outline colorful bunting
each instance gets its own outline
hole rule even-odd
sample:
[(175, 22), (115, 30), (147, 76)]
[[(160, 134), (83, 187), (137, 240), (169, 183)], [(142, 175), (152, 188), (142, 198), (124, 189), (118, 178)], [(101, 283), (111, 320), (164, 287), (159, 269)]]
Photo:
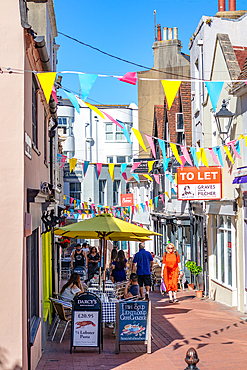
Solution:
[(80, 91), (84, 101), (86, 101), (90, 91), (94, 83), (98, 76), (97, 74), (78, 74), (80, 85)]
[(77, 162), (77, 159), (76, 158), (73, 158), (69, 159), (69, 165), (70, 173), (71, 173), (73, 169), (73, 173), (75, 171), (75, 167)]
[(105, 117), (101, 111), (96, 107), (87, 102), (84, 102), (87, 106), (102, 118), (105, 120)]
[(223, 167), (223, 161), (221, 151), (219, 146), (215, 147), (213, 147), (213, 151), (214, 151), (216, 155), (218, 155), (219, 160), (222, 167)]
[(132, 144), (129, 133), (124, 123), (118, 120), (117, 120), (122, 127), (121, 128), (127, 140), (130, 144)]
[(171, 81), (165, 80), (161, 80), (162, 85), (164, 90), (168, 106), (169, 111), (171, 107), (178, 91), (181, 84), (181, 81), (175, 81), (177, 80)]
[(130, 174), (131, 173), (136, 169), (138, 168), (141, 163), (142, 162), (134, 162), (130, 170)]
[(147, 151), (147, 150), (142, 137), (140, 132), (138, 132), (140, 131), (132, 127), (132, 131), (133, 131), (138, 141), (140, 146), (146, 151)]
[(176, 144), (170, 143), (170, 146), (174, 155), (178, 162), (182, 165), (182, 162), (179, 156)]
[(156, 159), (156, 155), (154, 143), (152, 137), (146, 134), (145, 135), (150, 147), (154, 158)]
[(174, 184), (175, 183), (173, 178), (171, 174), (166, 174), (166, 176), (168, 179), (170, 181)]
[(157, 209), (158, 201), (158, 196), (156, 196), (155, 199), (155, 206)]
[[(241, 156), (240, 145), (239, 139), (238, 141), (237, 139), (236, 148), (236, 149), (239, 155), (240, 156)], [(241, 158), (242, 157), (240, 157), (240, 158)]]
[(171, 187), (171, 192), (175, 194), (176, 195), (177, 195), (176, 191), (172, 188)]
[(207, 167), (209, 167), (206, 155), (204, 148), (202, 148), (200, 149), (201, 153), (201, 159), (203, 164)]
[(80, 108), (77, 98), (76, 99), (75, 95), (68, 91), (64, 90), (63, 90), (71, 102), (74, 107), (78, 113), (79, 115), (80, 113)]
[(45, 73), (37, 73), (37, 76), (43, 91), (44, 95), (46, 99), (47, 103), (49, 103), (50, 98), (52, 91), (53, 86), (56, 78), (56, 72), (47, 72)]
[(148, 172), (151, 172), (154, 164), (156, 162), (154, 161), (149, 161), (147, 162), (148, 166)]
[(209, 96), (214, 112), (216, 111), (217, 104), (219, 99), (224, 82), (218, 81), (207, 81), (209, 82), (205, 82)]
[(101, 171), (102, 167), (102, 163), (97, 163), (95, 169), (96, 177), (98, 181)]
[(125, 171), (127, 167), (127, 163), (122, 163), (121, 166), (121, 173), (120, 171), (121, 175), (122, 175), (124, 171)]
[(85, 178), (85, 176), (89, 165), (89, 161), (84, 161), (83, 166), (83, 172)]
[(199, 167), (199, 166), (196, 153), (196, 148), (192, 147), (189, 149), (191, 150), (191, 154), (193, 158), (194, 164), (198, 169)]
[(149, 176), (151, 175), (145, 174), (142, 175), (148, 179), (148, 180), (153, 181), (153, 179)]
[(164, 197), (164, 195), (162, 194), (160, 194), (160, 197), (162, 201), (164, 206), (165, 206)]
[(159, 174), (153, 174), (155, 180), (158, 185), (160, 185), (160, 179)]
[(228, 148), (226, 144), (224, 147), (224, 148), (227, 155), (230, 161), (234, 164), (234, 161)]
[(236, 144), (236, 140), (229, 142), (227, 144), (228, 147), (230, 145), (234, 153), (234, 154), (236, 157), (241, 159), (241, 157), (237, 150), (236, 151), (235, 144)]
[(109, 168), (109, 172), (110, 176), (114, 183), (114, 168), (115, 164), (111, 163), (108, 164)]
[(118, 77), (118, 80), (124, 82), (134, 85), (136, 85), (137, 79), (137, 73), (135, 72), (128, 72), (122, 77)]
[(140, 183), (139, 177), (138, 174), (133, 173), (132, 175), (137, 182)]
[(208, 148), (209, 151), (211, 155), (213, 160), (216, 164), (216, 165), (220, 166), (220, 164), (213, 149), (212, 148)]
[(127, 183), (127, 175), (124, 171), (122, 174), (122, 176)]
[(112, 117), (107, 113), (103, 111), (101, 111), (108, 119), (114, 123), (119, 127), (122, 128), (122, 125), (118, 122)]
[(170, 199), (169, 193), (168, 193), (166, 190), (165, 195)]
[(58, 104), (58, 101), (56, 91), (54, 84), (52, 88), (52, 93), (51, 94), (57, 104)]
[(191, 159), (186, 147), (181, 145), (182, 146), (180, 146), (184, 157), (187, 162), (192, 166), (193, 166)]

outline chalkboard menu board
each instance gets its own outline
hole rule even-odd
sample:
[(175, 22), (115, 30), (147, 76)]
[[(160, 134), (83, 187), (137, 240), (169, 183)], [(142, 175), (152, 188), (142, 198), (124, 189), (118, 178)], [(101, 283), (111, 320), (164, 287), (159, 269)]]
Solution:
[(147, 341), (147, 325), (148, 305), (148, 301), (127, 301), (119, 303), (119, 341), (123, 342), (124, 341)]

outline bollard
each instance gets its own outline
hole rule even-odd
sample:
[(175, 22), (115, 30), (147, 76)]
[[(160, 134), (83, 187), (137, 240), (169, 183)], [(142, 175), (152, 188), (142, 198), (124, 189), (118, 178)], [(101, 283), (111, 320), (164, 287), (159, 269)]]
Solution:
[(199, 361), (199, 359), (196, 350), (193, 348), (191, 348), (187, 351), (185, 361), (188, 365), (185, 370), (200, 370), (196, 365)]

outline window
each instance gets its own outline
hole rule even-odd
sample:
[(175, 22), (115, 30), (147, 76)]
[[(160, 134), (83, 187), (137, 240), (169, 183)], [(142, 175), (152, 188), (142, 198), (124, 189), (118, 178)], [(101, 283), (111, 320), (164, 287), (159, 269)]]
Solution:
[(81, 183), (79, 182), (75, 182), (77, 183), (70, 183), (70, 197), (75, 198), (73, 199), (81, 200)]
[[(116, 141), (123, 141), (125, 140), (125, 136), (122, 129), (118, 126), (116, 126)], [(122, 162), (117, 162), (120, 163)]]
[(32, 139), (33, 143), (36, 147), (37, 149), (38, 145), (38, 138), (37, 119), (37, 93), (38, 87), (34, 76), (33, 75), (32, 84)]
[(235, 244), (235, 236), (234, 217), (228, 216), (219, 216), (213, 215), (211, 224), (212, 226), (212, 231), (213, 243), (215, 246), (214, 250), (212, 250), (212, 254), (214, 257), (214, 267), (213, 276), (222, 283), (228, 286), (232, 286), (232, 273), (234, 265), (232, 258), (232, 253), (234, 252)]
[(113, 186), (113, 203), (114, 207), (116, 205), (118, 205), (119, 201), (119, 193), (120, 181), (118, 180), (119, 181), (114, 181)]
[(107, 157), (107, 163), (113, 163), (113, 157)]
[(58, 120), (58, 130), (59, 134), (63, 135), (62, 134), (66, 135), (67, 131), (67, 118), (65, 117), (59, 117)]
[(111, 140), (113, 140), (113, 124), (109, 123), (106, 123), (105, 126), (106, 137), (106, 141)]
[(125, 156), (117, 156), (117, 163), (125, 163), (126, 161)]
[(47, 163), (47, 115), (45, 109), (44, 112), (44, 162)]
[(184, 128), (183, 113), (176, 113), (176, 128), (177, 132), (182, 132), (180, 131), (184, 132)]
[(29, 313), (28, 313), (30, 321), (31, 327), (33, 321), (35, 317), (39, 317), (39, 258), (38, 228), (33, 231), (33, 233), (27, 239), (27, 260), (28, 278), (27, 282), (28, 286), (28, 302), (29, 310), (28, 308)]
[(100, 205), (104, 205), (105, 203), (105, 187), (106, 181), (104, 180), (99, 180), (99, 203)]

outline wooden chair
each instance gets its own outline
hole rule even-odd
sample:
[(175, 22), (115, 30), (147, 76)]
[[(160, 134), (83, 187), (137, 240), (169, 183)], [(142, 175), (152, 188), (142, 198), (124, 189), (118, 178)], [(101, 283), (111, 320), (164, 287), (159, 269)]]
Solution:
[(119, 301), (121, 299), (124, 294), (125, 289), (125, 285), (129, 282), (127, 281), (122, 281), (124, 282), (116, 283), (115, 282), (116, 292), (116, 297)]
[(55, 299), (50, 298), (51, 301), (53, 305), (56, 315), (56, 325), (51, 341), (53, 341), (55, 337), (57, 330), (61, 321), (64, 321), (66, 324), (60, 340), (60, 344), (62, 342), (63, 338), (69, 323), (71, 322), (71, 310), (69, 314), (66, 314), (64, 308), (63, 304), (59, 302)]
[(161, 282), (162, 276), (161, 278), (162, 268), (159, 266), (155, 266), (153, 269), (153, 290), (154, 288), (154, 287), (158, 285), (159, 287), (161, 286)]

